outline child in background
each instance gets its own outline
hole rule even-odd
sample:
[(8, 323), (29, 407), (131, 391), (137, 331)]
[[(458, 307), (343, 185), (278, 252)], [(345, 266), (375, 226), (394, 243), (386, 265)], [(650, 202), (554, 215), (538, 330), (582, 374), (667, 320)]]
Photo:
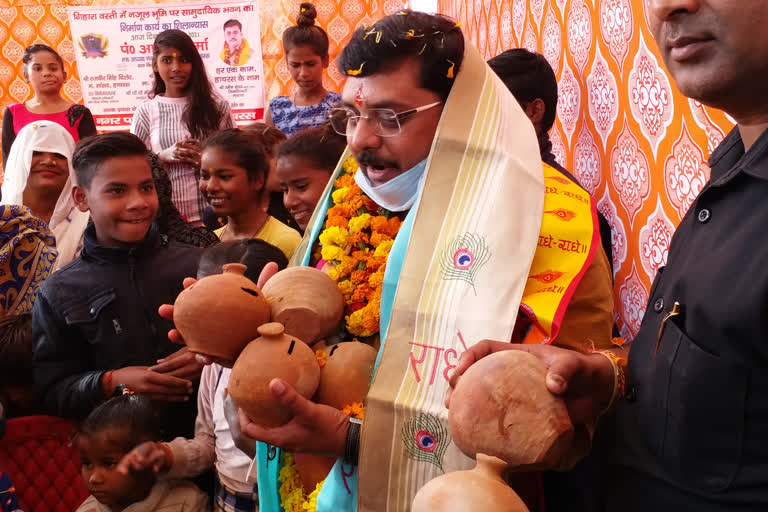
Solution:
[(3, 166), (5, 170), (8, 156), (13, 143), (20, 130), (25, 126), (36, 121), (49, 121), (57, 123), (66, 129), (75, 142), (85, 137), (96, 134), (96, 128), (91, 112), (87, 107), (67, 101), (61, 95), (61, 89), (66, 79), (66, 74), (62, 57), (52, 48), (43, 44), (35, 44), (26, 48), (22, 58), (24, 79), (34, 90), (34, 96), (29, 102), (13, 104), (6, 108), (3, 114), (2, 133), (2, 156)]
[(198, 190), (196, 172), (200, 165), (200, 141), (217, 130), (234, 127), (229, 105), (216, 94), (208, 79), (203, 62), (192, 39), (185, 32), (178, 30), (166, 30), (156, 36), (153, 48), (153, 60), (154, 82), (150, 100), (139, 105), (134, 114), (131, 129), (164, 163), (172, 183), (172, 200), (186, 220), (194, 226), (202, 226), (204, 201)]
[(54, 270), (66, 265), (75, 258), (81, 246), (83, 233), (88, 222), (88, 214), (77, 210), (72, 197), (72, 192), (75, 182), (71, 165), (75, 143), (66, 129), (56, 122), (48, 121), (40, 121), (28, 125), (20, 130), (6, 162), (5, 177), (2, 187), (2, 197), (5, 204), (27, 206), (31, 211), (32, 215), (46, 222), (54, 234), (58, 256), (55, 263)]
[(81, 419), (111, 395), (121, 383), (160, 402), (167, 418), (168, 438), (191, 434), (196, 412), (193, 383), (198, 380), (202, 369), (185, 347), (180, 349), (165, 336), (171, 324), (157, 315), (159, 305), (173, 302), (182, 289), (182, 280), (196, 272), (201, 250), (177, 243), (160, 234), (153, 222), (159, 208), (146, 148), (139, 138), (126, 132), (111, 132), (86, 139), (77, 147), (73, 159), (78, 185), (72, 193), (80, 211), (90, 211), (93, 222), (85, 231), (83, 252), (73, 262), (49, 277), (40, 288), (33, 310), (34, 350), (34, 377), (45, 407), (51, 414)]
[(190, 482), (164, 479), (158, 479), (151, 469), (124, 474), (115, 469), (120, 460), (135, 447), (146, 442), (160, 446), (160, 421), (147, 398), (132, 394), (123, 394), (107, 401), (90, 413), (80, 427), (74, 439), (74, 444), (79, 452), (82, 466), (81, 475), (90, 493), (85, 502), (78, 508), (76, 512), (148, 512), (164, 510), (180, 512), (200, 512), (209, 510), (207, 496)]
[[(232, 512), (252, 512), (258, 510), (258, 499), (254, 482), (249, 482), (247, 477), (252, 458), (237, 448), (225, 416), (224, 405), (233, 360), (204, 366), (198, 397), (198, 414), (196, 422), (194, 439), (177, 438), (164, 447), (154, 443), (145, 443), (130, 452), (118, 465), (118, 470), (125, 474), (135, 471), (154, 469), (168, 478), (193, 477), (212, 467), (216, 468), (216, 486), (214, 510)], [(246, 277), (256, 282), (261, 271), (266, 264), (274, 260), (280, 269), (287, 267), (287, 260), (279, 249), (261, 240), (252, 239), (226, 242), (204, 250), (196, 278), (201, 279), (209, 275), (221, 273), (225, 263), (242, 263), (247, 266)]]
[(259, 238), (281, 249), (289, 259), (302, 239), (299, 233), (272, 217), (264, 210), (261, 200), (269, 167), (268, 156), (264, 147), (253, 133), (236, 129), (229, 129), (214, 134), (204, 142), (201, 160), (200, 190), (217, 215), (227, 216), (227, 224), (215, 232), (222, 241), (249, 238)]
[(302, 131), (291, 137), (278, 147), (276, 173), (283, 195), (283, 202), (303, 232), (306, 228), (320, 198), (346, 147), (346, 138), (338, 134), (327, 125)]
[(276, 155), (279, 145), (287, 139), (286, 135), (276, 128), (260, 121), (247, 126), (242, 130), (253, 133), (259, 137), (267, 153), (269, 162), (269, 170), (262, 200), (262, 205), (271, 216), (292, 228), (298, 230), (298, 227), (288, 211), (284, 206), (282, 200), (282, 193), (277, 179), (275, 174), (276, 166)]
[(329, 40), (325, 31), (314, 23), (318, 13), (312, 3), (301, 3), (296, 25), (285, 30), (282, 37), (283, 49), (290, 74), (297, 86), (292, 96), (279, 96), (270, 100), (265, 119), (266, 123), (274, 126), (287, 135), (290, 136), (303, 129), (314, 127), (323, 123), (331, 109), (341, 101), (341, 94), (327, 91), (323, 84), (323, 71), (329, 66)]

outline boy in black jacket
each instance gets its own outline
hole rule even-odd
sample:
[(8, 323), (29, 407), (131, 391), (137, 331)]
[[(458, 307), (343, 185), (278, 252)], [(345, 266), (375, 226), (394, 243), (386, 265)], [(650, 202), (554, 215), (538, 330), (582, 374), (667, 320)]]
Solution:
[(180, 349), (167, 338), (170, 323), (157, 314), (159, 305), (173, 302), (182, 288), (183, 278), (196, 275), (201, 250), (168, 240), (153, 224), (158, 204), (146, 147), (136, 136), (119, 131), (83, 140), (72, 155), (78, 185), (72, 193), (80, 211), (90, 211), (93, 223), (86, 229), (81, 256), (49, 277), (40, 288), (33, 312), (35, 382), (41, 393), (44, 406), (51, 414), (82, 419), (123, 384), (134, 391), (166, 403), (160, 407), (168, 416), (166, 436), (190, 435), (193, 430), (195, 414), (194, 385), (199, 379), (201, 367), (185, 348)]

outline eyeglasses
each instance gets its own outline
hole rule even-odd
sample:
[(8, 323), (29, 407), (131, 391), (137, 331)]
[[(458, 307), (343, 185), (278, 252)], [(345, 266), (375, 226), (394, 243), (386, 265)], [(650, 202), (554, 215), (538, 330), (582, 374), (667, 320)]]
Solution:
[(390, 109), (369, 109), (367, 115), (363, 116), (348, 107), (340, 107), (332, 109), (329, 114), (330, 123), (333, 128), (338, 134), (346, 136), (354, 134), (361, 119), (365, 119), (370, 120), (373, 124), (375, 134), (384, 137), (392, 137), (401, 133), (401, 121), (420, 112), (425, 111), (442, 104), (444, 102), (437, 102), (411, 109), (398, 113)]

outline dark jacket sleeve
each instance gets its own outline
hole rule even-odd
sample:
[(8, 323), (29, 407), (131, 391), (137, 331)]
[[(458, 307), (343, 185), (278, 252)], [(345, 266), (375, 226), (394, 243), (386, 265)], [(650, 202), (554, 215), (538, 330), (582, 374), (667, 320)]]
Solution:
[(84, 138), (97, 134), (97, 130), (96, 128), (94, 119), (90, 110), (86, 108), (78, 126), (78, 133), (81, 141)]
[(103, 371), (93, 371), (89, 366), (90, 347), (87, 341), (80, 336), (75, 329), (68, 328), (62, 316), (53, 309), (42, 289), (38, 294), (33, 308), (34, 364), (34, 379), (43, 401), (43, 409), (54, 415), (75, 418), (83, 418), (104, 399), (100, 384)]
[(3, 169), (5, 169), (8, 156), (11, 146), (15, 139), (16, 135), (13, 128), (13, 117), (9, 108), (6, 108), (3, 114), (2, 129), (2, 161)]

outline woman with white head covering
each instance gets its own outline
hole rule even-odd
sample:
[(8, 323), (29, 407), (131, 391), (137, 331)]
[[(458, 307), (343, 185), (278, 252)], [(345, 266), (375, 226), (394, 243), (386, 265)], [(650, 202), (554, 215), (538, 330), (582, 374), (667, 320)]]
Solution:
[(56, 122), (40, 121), (28, 125), (20, 130), (11, 148), (5, 170), (5, 176), (2, 188), (2, 200), (4, 204), (26, 205), (31, 211), (33, 215), (47, 222), (55, 236), (58, 255), (54, 269), (64, 266), (76, 257), (89, 216), (87, 212), (80, 212), (75, 206), (71, 192), (76, 182), (71, 163), (75, 142), (69, 133)]

